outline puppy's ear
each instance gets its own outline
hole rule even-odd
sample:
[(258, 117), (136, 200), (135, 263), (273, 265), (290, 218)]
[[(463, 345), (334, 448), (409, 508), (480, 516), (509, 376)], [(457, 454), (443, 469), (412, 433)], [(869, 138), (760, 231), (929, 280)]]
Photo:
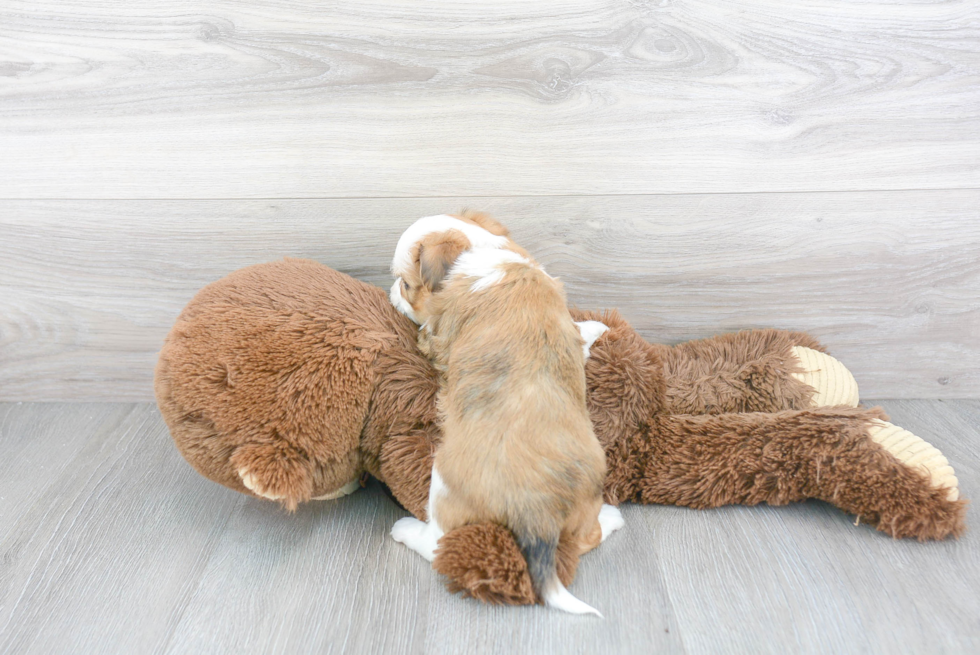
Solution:
[(460, 217), (473, 223), (495, 235), (509, 237), (509, 230), (488, 214), (478, 211), (469, 209), (465, 209), (460, 213)]
[(470, 248), (470, 242), (459, 230), (449, 230), (444, 232), (431, 234), (426, 237), (419, 243), (418, 256), (420, 275), (426, 286), (434, 291), (439, 289), (446, 275), (461, 253)]

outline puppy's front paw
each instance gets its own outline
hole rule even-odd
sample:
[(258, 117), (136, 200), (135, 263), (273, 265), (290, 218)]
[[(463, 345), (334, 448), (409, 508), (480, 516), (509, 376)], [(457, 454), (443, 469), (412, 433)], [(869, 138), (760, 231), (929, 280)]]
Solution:
[(394, 540), (402, 543), (431, 562), (435, 557), (435, 551), (440, 533), (430, 525), (412, 517), (407, 517), (398, 520), (392, 528), (391, 535)]
[(411, 548), (413, 543), (417, 542), (424, 531), (426, 527), (425, 523), (413, 517), (406, 517), (396, 521), (390, 532), (391, 535), (394, 540)]
[(613, 532), (624, 527), (625, 523), (621, 513), (617, 507), (607, 504), (603, 504), (598, 516), (598, 520), (602, 533), (601, 540), (604, 541)]

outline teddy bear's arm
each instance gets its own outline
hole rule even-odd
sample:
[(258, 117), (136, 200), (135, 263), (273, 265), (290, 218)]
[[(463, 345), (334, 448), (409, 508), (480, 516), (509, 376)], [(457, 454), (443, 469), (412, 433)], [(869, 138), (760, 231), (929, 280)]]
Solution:
[(747, 330), (669, 346), (645, 342), (616, 311), (597, 312), (572, 309), (571, 314), (575, 321), (601, 321), (611, 329), (598, 338), (591, 352), (603, 363), (602, 388), (636, 385), (638, 361), (647, 386), (653, 385), (651, 411), (678, 414), (715, 414), (741, 412), (770, 412), (828, 406), (859, 406), (858, 383), (844, 365), (826, 353), (822, 345), (808, 334), (774, 329)]
[(415, 430), (403, 435), (396, 435), (389, 438), (382, 447), (381, 468), (381, 478), (401, 505), (421, 521), (427, 521), (426, 511), (431, 473), (434, 457), (436, 439), (426, 431)]
[(679, 344), (673, 347), (654, 345), (662, 361), (665, 379), (665, 409), (672, 414), (716, 414), (734, 412), (769, 412), (825, 406), (858, 406), (858, 384), (843, 364), (826, 353), (818, 342), (807, 334), (771, 329), (743, 331)]

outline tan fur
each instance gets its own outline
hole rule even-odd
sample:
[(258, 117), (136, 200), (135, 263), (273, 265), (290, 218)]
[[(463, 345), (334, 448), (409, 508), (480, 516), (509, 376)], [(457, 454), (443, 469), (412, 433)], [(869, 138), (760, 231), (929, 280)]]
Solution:
[(414, 286), (420, 291), (425, 291), (431, 294), (441, 289), (442, 281), (448, 272), (449, 268), (459, 255), (470, 247), (470, 242), (463, 234), (455, 230), (445, 232), (430, 234), (417, 244), (417, 248), (414, 259), (418, 259), (418, 277), (413, 269), (402, 273), (403, 280), (414, 282)]
[(411, 305), (420, 324), (425, 322), (427, 315), (427, 306), (433, 294), (441, 289), (443, 280), (448, 272), (451, 265), (461, 253), (470, 248), (470, 242), (463, 234), (456, 230), (429, 234), (410, 249), (412, 264), (409, 268), (394, 272), (401, 280), (401, 296)]
[[(469, 240), (459, 231), (450, 229), (444, 232), (431, 233), (412, 246), (409, 253), (413, 265), (408, 268), (393, 272), (401, 281), (400, 294), (412, 307), (419, 324), (423, 324), (427, 317), (426, 306), (433, 293), (438, 292), (442, 286), (442, 281), (460, 254), (471, 247)], [(482, 228), (497, 236), (509, 236), (509, 231), (497, 221), (485, 213), (469, 210), (464, 210), (453, 217)], [(528, 252), (510, 240), (505, 248), (530, 260)]]
[[(434, 462), (450, 492), (436, 499), (436, 513), (443, 531), (486, 521), (501, 523), (524, 535), (533, 535), (556, 544), (562, 534), (583, 552), (595, 546), (605, 466), (604, 454), (593, 432), (586, 407), (583, 342), (567, 310), (562, 286), (533, 262), (503, 265), (504, 279), (483, 291), (471, 292), (472, 278), (459, 275), (444, 283), (445, 275), (470, 242), (458, 231), (426, 235), (412, 251), (412, 264), (406, 269), (393, 272), (404, 280), (417, 320), (424, 323), (422, 348), (443, 375), (438, 403), (444, 436)], [(506, 235), (506, 230), (482, 214), (467, 216)], [(527, 257), (526, 252), (510, 242), (506, 248)]]
[(464, 493), (448, 495), (437, 504), (439, 520), (444, 530), (489, 519), (525, 533), (558, 536), (562, 531), (586, 536), (597, 523), (605, 466), (604, 455), (594, 435), (585, 404), (585, 379), (580, 337), (567, 312), (559, 285), (540, 271), (521, 265), (509, 265), (506, 277), (500, 284), (478, 295), (469, 291), (470, 279), (462, 278), (432, 300), (431, 354), (438, 368), (445, 370), (445, 382), (438, 402), (443, 421), (443, 442), (435, 463), (450, 490), (465, 489)]

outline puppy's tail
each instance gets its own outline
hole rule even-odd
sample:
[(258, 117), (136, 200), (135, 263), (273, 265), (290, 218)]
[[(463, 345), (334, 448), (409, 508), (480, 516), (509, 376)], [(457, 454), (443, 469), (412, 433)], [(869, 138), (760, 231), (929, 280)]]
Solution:
[(574, 596), (566, 589), (558, 578), (556, 566), (556, 557), (558, 538), (544, 538), (536, 535), (518, 534), (517, 539), (526, 560), (534, 589), (546, 605), (572, 614), (594, 614), (602, 618), (601, 613)]

